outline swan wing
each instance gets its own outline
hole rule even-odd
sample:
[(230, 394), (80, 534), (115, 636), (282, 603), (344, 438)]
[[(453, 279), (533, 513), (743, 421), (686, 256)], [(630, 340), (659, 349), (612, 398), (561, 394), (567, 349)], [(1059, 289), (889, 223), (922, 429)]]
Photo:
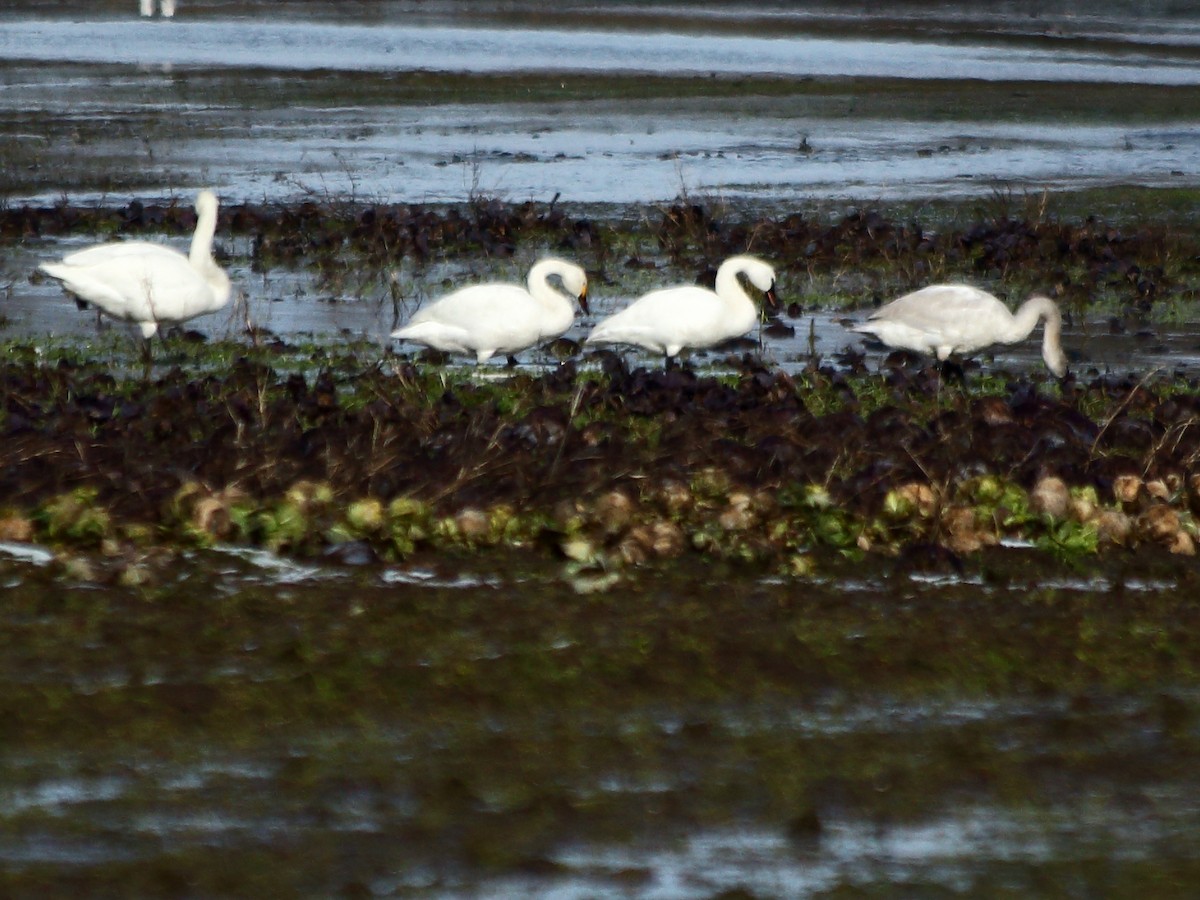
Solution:
[(172, 259), (187, 263), (188, 257), (179, 251), (165, 245), (144, 241), (120, 241), (89, 247), (69, 254), (63, 258), (62, 263), (71, 266), (93, 266), (122, 260), (149, 259)]
[(416, 313), (404, 327), (392, 333), (393, 338), (411, 340), (450, 352), (514, 353), (533, 345), (543, 336), (544, 308), (524, 289), (516, 285), (490, 284), (467, 287), (446, 296)]
[(630, 306), (597, 324), (587, 339), (591, 343), (628, 343), (658, 352), (668, 352), (668, 348), (688, 346), (699, 347), (709, 346), (742, 333), (751, 326), (737, 330), (738, 323), (731, 323), (725, 303), (713, 292), (697, 286), (684, 286), (653, 291), (636, 300)]
[(855, 331), (873, 334), (889, 345), (923, 351), (945, 348), (945, 354), (952, 352), (968, 353), (1005, 339), (1012, 325), (1013, 316), (1001, 301), (984, 291), (965, 285), (934, 285), (903, 296), (879, 309), (866, 322), (854, 327)]
[(905, 295), (884, 306), (870, 316), (871, 320), (903, 321), (913, 327), (932, 329), (940, 328), (947, 322), (957, 323), (982, 316), (990, 319), (998, 313), (1007, 314), (1008, 310), (998, 299), (983, 291), (964, 285), (934, 285)]
[(71, 255), (58, 264), (42, 264), (42, 270), (61, 281), (69, 292), (96, 306), (114, 318), (138, 322), (180, 322), (210, 310), (213, 302), (213, 291), (182, 254), (154, 245), (147, 245), (156, 249), (142, 252), (120, 245), (104, 245)]

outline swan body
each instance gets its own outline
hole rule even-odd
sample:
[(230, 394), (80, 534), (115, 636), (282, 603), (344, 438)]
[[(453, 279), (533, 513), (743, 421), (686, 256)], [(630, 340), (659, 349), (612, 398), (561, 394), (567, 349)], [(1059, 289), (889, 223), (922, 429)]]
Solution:
[(1012, 344), (1027, 338), (1041, 320), (1045, 322), (1042, 350), (1043, 360), (1052, 373), (1061, 378), (1066, 374), (1068, 364), (1061, 342), (1061, 314), (1057, 305), (1048, 298), (1038, 295), (1031, 297), (1013, 314), (1003, 302), (989, 293), (967, 285), (948, 284), (929, 286), (900, 297), (873, 313), (866, 322), (853, 326), (852, 331), (873, 335), (889, 347), (936, 355), (943, 362), (952, 354), (970, 354), (994, 344)]
[[(445, 296), (417, 312), (404, 327), (392, 332), (391, 338), (414, 342), (445, 352), (475, 354), (477, 362), (482, 363), (498, 353), (510, 356), (544, 341), (562, 336), (574, 324), (576, 300), (584, 312), (588, 312), (586, 274), (580, 266), (561, 259), (549, 258), (537, 262), (529, 271), (526, 287), (501, 283), (487, 283), (465, 287)], [(553, 287), (547, 279), (557, 275), (570, 297)]]
[(211, 256), (219, 202), (211, 191), (203, 190), (196, 199), (197, 223), (188, 256), (155, 242), (123, 241), (98, 245), (70, 254), (57, 263), (43, 263), (38, 267), (48, 275), (61, 281), (65, 290), (112, 318), (137, 324), (146, 340), (156, 333), (160, 324), (173, 325), (221, 308), (229, 301), (231, 286), (228, 277)]
[(775, 274), (770, 264), (751, 256), (742, 255), (726, 259), (718, 269), (714, 291), (693, 284), (655, 290), (642, 296), (623, 310), (599, 322), (586, 339), (587, 343), (630, 344), (670, 357), (677, 356), (683, 348), (706, 348), (745, 334), (758, 322), (758, 308), (739, 282), (738, 275), (743, 273), (754, 286), (763, 291), (772, 305), (776, 303), (774, 292)]

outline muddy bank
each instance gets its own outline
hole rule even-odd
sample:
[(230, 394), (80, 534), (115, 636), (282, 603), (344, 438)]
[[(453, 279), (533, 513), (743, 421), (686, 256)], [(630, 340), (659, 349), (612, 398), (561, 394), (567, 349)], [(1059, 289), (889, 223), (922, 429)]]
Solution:
[(111, 577), (128, 577), (142, 547), (234, 542), (301, 556), (333, 555), (354, 563), (402, 559), (423, 549), (495, 551), (522, 546), (600, 573), (693, 555), (803, 576), (830, 556), (925, 554), (946, 562), (1000, 543), (1028, 543), (1063, 554), (1165, 550), (1185, 558), (1194, 554), (1200, 490), (1197, 384), (1194, 379), (1070, 378), (1060, 387), (1037, 376), (967, 374), (968, 384), (944, 384), (937, 368), (898, 364), (872, 375), (850, 360), (789, 376), (744, 358), (735, 377), (627, 368), (615, 354), (597, 354), (585, 368), (570, 360), (551, 372), (492, 382), (395, 359), (309, 357), (306, 373), (285, 347), (201, 349), (228, 355), (200, 372), (199, 355), (151, 381), (115, 379), (104, 367), (66, 350), (55, 362), (15, 349), (0, 368), (4, 414), (0, 485), (6, 503), (0, 537), (102, 552), (114, 561)]
[[(304, 556), (336, 552), (361, 560), (402, 558), (420, 548), (532, 546), (599, 570), (698, 553), (803, 574), (823, 552), (895, 554), (926, 546), (962, 555), (999, 542), (1029, 542), (1066, 553), (1157, 546), (1185, 556), (1193, 554), (1200, 481), (1195, 377), (1182, 370), (1146, 376), (1096, 369), (1074, 350), (1073, 375), (1060, 385), (1041, 374), (970, 364), (957, 380), (917, 360), (888, 356), (876, 371), (848, 341), (833, 355), (810, 354), (786, 370), (764, 360), (749, 341), (670, 372), (609, 352), (582, 354), (574, 339), (551, 346), (551, 365), (487, 383), (465, 369), (351, 342), (333, 346), (292, 342), (247, 323), (240, 341), (168, 343), (153, 376), (132, 373), (132, 344), (61, 345), (15, 340), (2, 367), (6, 536), (82, 546), (233, 541)], [(340, 204), (234, 205), (222, 209), (217, 231), (245, 251), (250, 270), (287, 269), (395, 285), (389, 273), (409, 259), (417, 271), (462, 259), (508, 260), (540, 246), (584, 262), (595, 286), (629, 290), (675, 271), (705, 282), (723, 257), (749, 249), (776, 262), (784, 302), (791, 284), (840, 284), (865, 305), (930, 281), (955, 278), (1048, 290), (1072, 315), (1084, 316), (1104, 297), (1114, 338), (1165, 311), (1193, 306), (1200, 267), (1200, 241), (1169, 217), (1143, 225), (1030, 214), (1001, 204), (991, 216), (931, 223), (863, 209), (831, 219), (809, 214), (752, 217), (696, 204), (676, 204), (638, 223), (587, 218), (551, 204), (480, 202), (461, 208)], [(187, 234), (195, 216), (186, 206), (136, 202), (121, 207), (31, 206), (0, 210), (0, 239), (15, 245), (68, 234)], [(795, 301), (764, 333), (794, 337), (803, 306)]]
[[(7, 724), (0, 812), (0, 888), (16, 898), (50, 893), (403, 896), (507, 895), (746, 897), (1020, 892), (1069, 897), (1082, 888), (1115, 896), (1190, 897), (1196, 874), (1196, 636), (1197, 378), (1186, 371), (1102, 372), (1077, 359), (1067, 381), (985, 360), (944, 374), (923, 360), (817, 353), (787, 371), (740, 344), (671, 371), (558, 341), (546, 366), (478, 370), (353, 340), (307, 341), (251, 327), (224, 341), (191, 332), (161, 344), (147, 378), (127, 337), (8, 341), (0, 368), (0, 636), (0, 716)], [(782, 261), (781, 285), (835, 285), (857, 305), (938, 272), (1016, 282), (1062, 268), (1110, 298), (1115, 341), (1185, 302), (1195, 282), (1190, 233), (1160, 215), (1152, 226), (1013, 214), (918, 225), (893, 213), (743, 219), (699, 206), (676, 206), (638, 228), (550, 207), (490, 205), (453, 211), (402, 207), (225, 209), (221, 224), (226, 262), (324, 279), (353, 269), (376, 281), (400, 258), (436, 286), (459, 259), (490, 266), (554, 247), (584, 260), (595, 285), (633, 292), (643, 279), (702, 280), (730, 249), (769, 247)], [(187, 235), (191, 211), (151, 205), (10, 212), (8, 246), (109, 233)]]

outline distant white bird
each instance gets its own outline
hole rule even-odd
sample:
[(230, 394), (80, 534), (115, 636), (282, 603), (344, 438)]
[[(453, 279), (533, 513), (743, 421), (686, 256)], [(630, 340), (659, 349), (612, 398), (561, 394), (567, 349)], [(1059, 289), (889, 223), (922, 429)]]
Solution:
[(872, 314), (867, 321), (853, 327), (853, 331), (873, 335), (889, 347), (934, 354), (942, 362), (953, 354), (969, 354), (995, 344), (1012, 344), (1027, 338), (1041, 320), (1045, 320), (1042, 354), (1047, 367), (1060, 378), (1066, 374), (1068, 363), (1061, 344), (1061, 314), (1057, 305), (1047, 297), (1036, 295), (1027, 300), (1014, 315), (1003, 302), (985, 291), (966, 285), (949, 284), (929, 286), (898, 298)]
[[(406, 325), (390, 334), (392, 338), (414, 342), (442, 351), (458, 353), (474, 353), (479, 364), (498, 353), (509, 356), (564, 333), (575, 323), (575, 302), (588, 313), (586, 272), (577, 265), (558, 258), (547, 258), (535, 263), (527, 276), (527, 289), (518, 285), (499, 283), (486, 283), (463, 288), (443, 297), (417, 312)], [(550, 276), (558, 276), (567, 295), (549, 283)]]
[[(159, 7), (160, 13), (163, 18), (170, 18), (174, 16), (176, 5), (176, 0), (159, 0)], [(139, 4), (140, 14), (144, 17), (150, 17), (154, 15), (155, 0), (139, 0)]]
[(218, 200), (213, 192), (204, 189), (198, 195), (194, 205), (198, 216), (188, 256), (161, 244), (142, 241), (121, 241), (94, 246), (68, 255), (61, 262), (40, 264), (39, 268), (48, 275), (61, 281), (65, 290), (113, 318), (138, 324), (144, 339), (149, 340), (162, 324), (173, 325), (221, 308), (229, 301), (231, 286), (228, 277), (212, 258), (212, 244), (217, 220)]
[(776, 305), (774, 270), (769, 264), (752, 256), (740, 255), (725, 260), (718, 269), (714, 291), (693, 284), (655, 290), (642, 296), (623, 310), (599, 322), (586, 339), (586, 343), (631, 344), (670, 358), (678, 355), (683, 348), (706, 348), (745, 334), (753, 328), (759, 319), (758, 308), (740, 283), (738, 276), (745, 275), (752, 284), (764, 293), (771, 304)]

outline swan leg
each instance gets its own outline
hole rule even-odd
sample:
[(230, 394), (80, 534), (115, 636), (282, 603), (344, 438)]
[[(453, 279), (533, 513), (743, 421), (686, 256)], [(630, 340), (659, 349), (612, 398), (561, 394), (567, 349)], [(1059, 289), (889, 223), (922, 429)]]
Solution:
[[(100, 308), (95, 307), (96, 329), (98, 333), (102, 333), (108, 330), (109, 326)], [(76, 297), (75, 302), (78, 310), (85, 311), (92, 307), (88, 302)]]
[(608, 378), (628, 378), (629, 371), (626, 359), (621, 353), (607, 349), (595, 351), (594, 356), (599, 362), (601, 370)]
[(153, 356), (150, 336), (141, 336), (141, 358), (143, 370), (143, 381), (149, 381), (152, 372), (153, 362)]
[(940, 368), (940, 375), (942, 380), (947, 382), (954, 381), (963, 386), (966, 381), (966, 376), (964, 366), (960, 361), (952, 357), (942, 361)]

